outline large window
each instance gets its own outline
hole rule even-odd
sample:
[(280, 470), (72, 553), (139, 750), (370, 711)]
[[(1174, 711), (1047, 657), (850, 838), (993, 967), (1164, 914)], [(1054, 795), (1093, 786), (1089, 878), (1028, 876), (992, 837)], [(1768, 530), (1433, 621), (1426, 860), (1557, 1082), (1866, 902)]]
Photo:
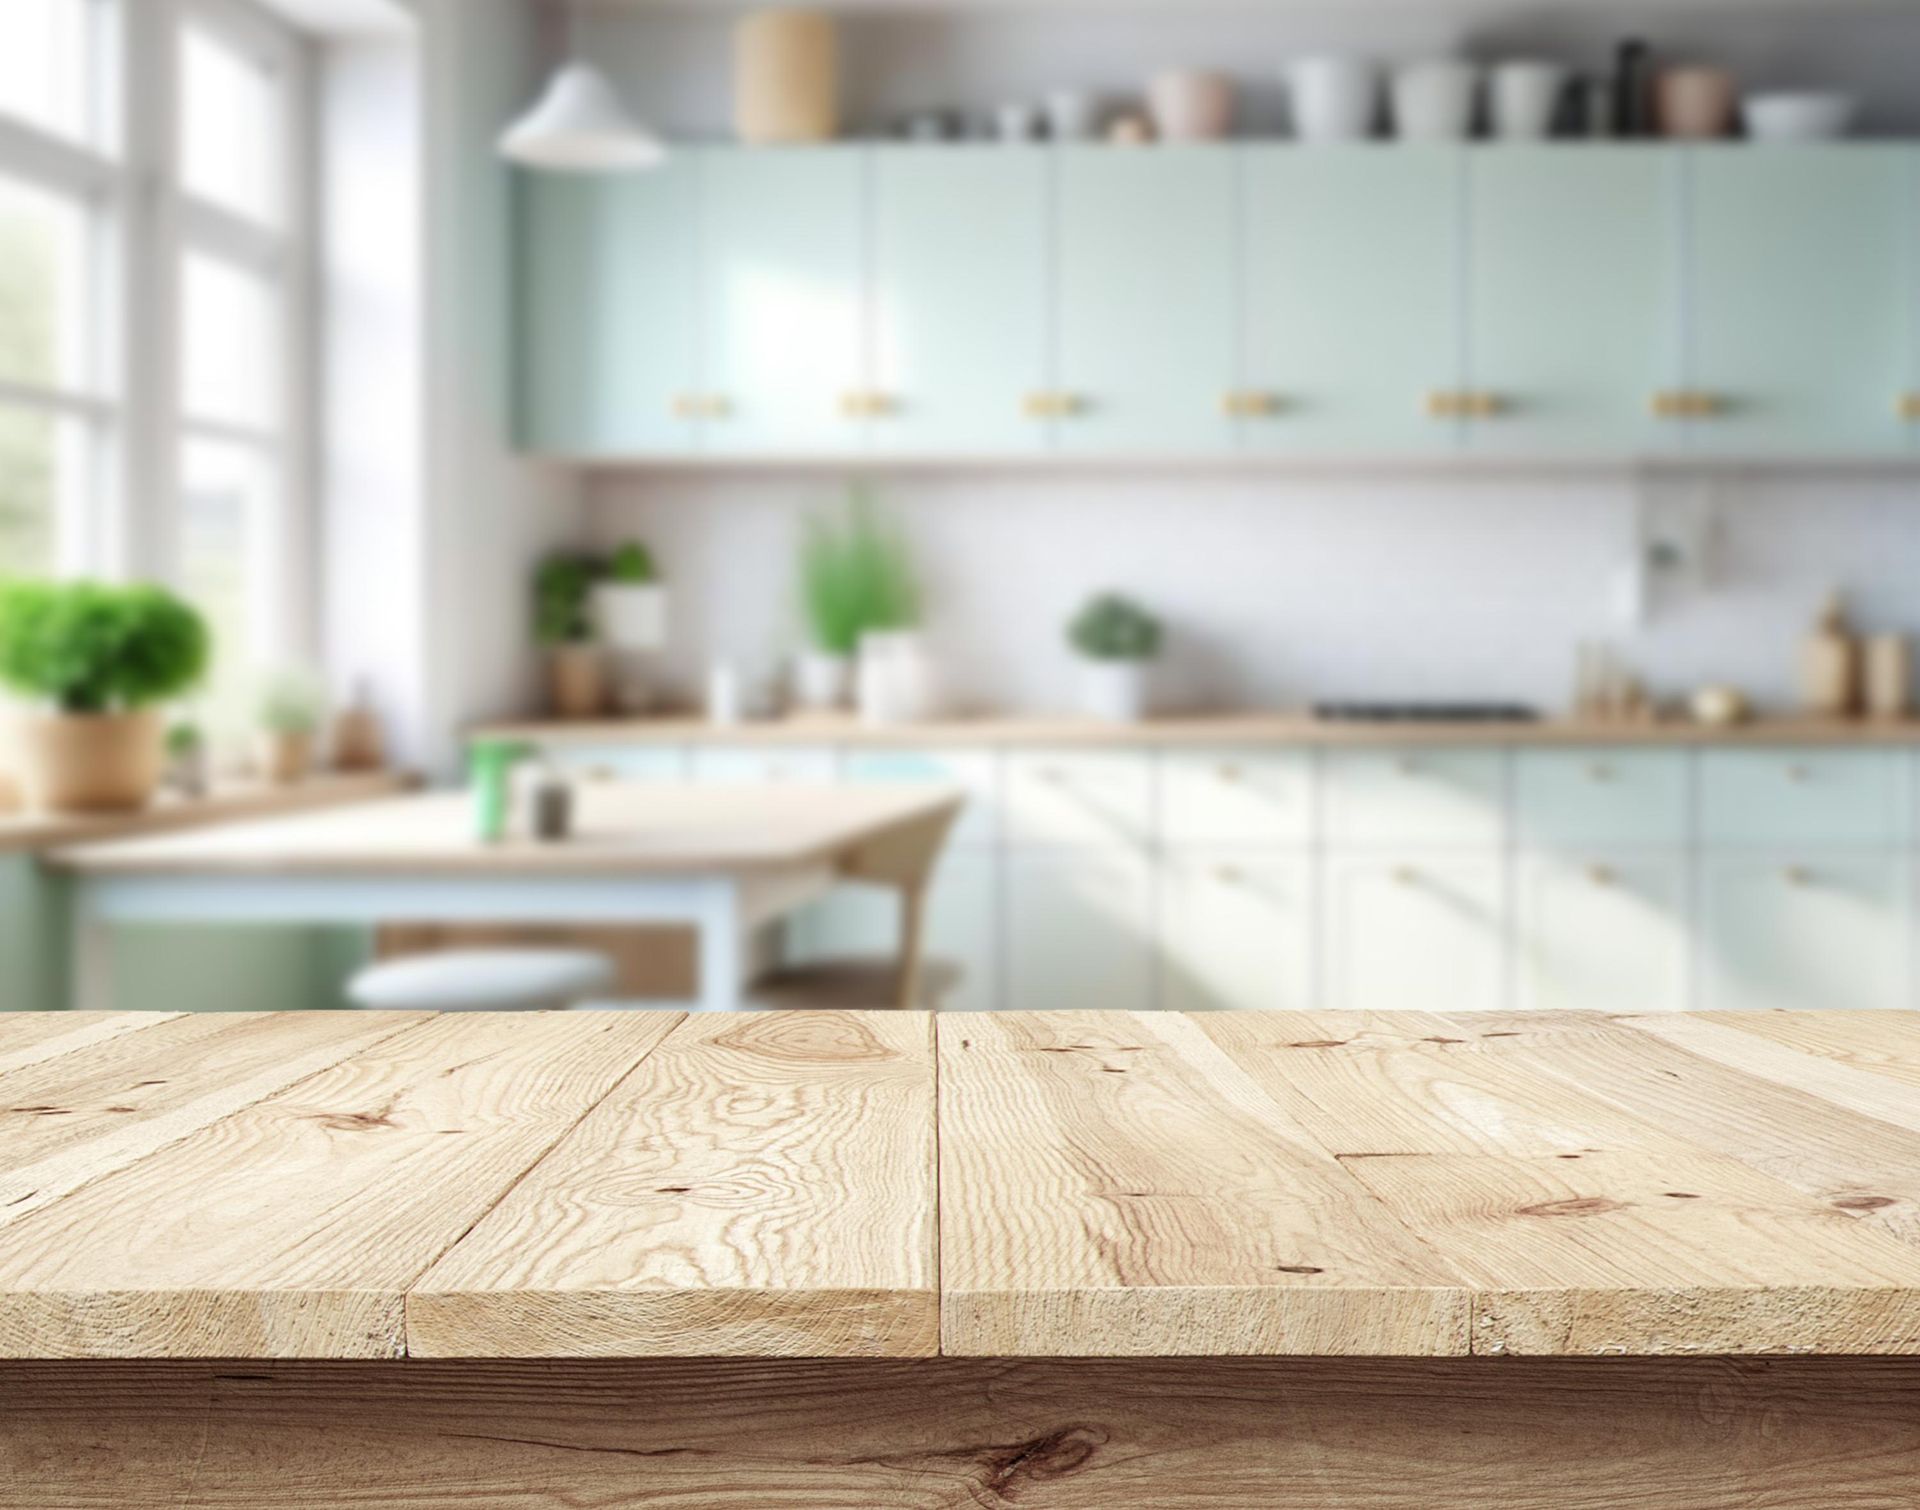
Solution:
[(168, 578), (200, 602), (216, 629), (216, 672), (206, 711), (215, 725), (236, 723), (260, 669), (301, 652), (304, 627), (288, 615), (306, 531), (307, 351), (312, 274), (310, 57), (303, 39), (251, 0), (0, 0), (0, 575), (83, 574)]

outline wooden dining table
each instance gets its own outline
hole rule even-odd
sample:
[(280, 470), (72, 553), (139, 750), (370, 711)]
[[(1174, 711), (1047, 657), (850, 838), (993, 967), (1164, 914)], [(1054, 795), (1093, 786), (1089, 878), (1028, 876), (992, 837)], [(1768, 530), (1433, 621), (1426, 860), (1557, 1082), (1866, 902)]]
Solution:
[(520, 831), (494, 843), (476, 837), (469, 796), (456, 792), (414, 794), (310, 813), (53, 849), (43, 863), (72, 879), (74, 908), (74, 977), (79, 1006), (101, 1010), (123, 1003), (111, 974), (110, 930), (121, 925), (267, 924), (686, 925), (698, 931), (699, 1009), (735, 1011), (746, 1001), (756, 934), (845, 883), (889, 887), (901, 896), (899, 999), (913, 1003), (922, 948), (925, 897), (933, 868), (965, 798), (947, 787), (793, 787), (586, 783), (576, 788), (576, 811), (569, 836), (549, 843)]
[(62, 1014), (0, 1018), (0, 1510), (159, 1506), (234, 1510), (872, 1507), (893, 1510), (1896, 1510), (1920, 1484), (1920, 1014), (1831, 1012), (1681, 1016), (1069, 1012), (1034, 1013)]

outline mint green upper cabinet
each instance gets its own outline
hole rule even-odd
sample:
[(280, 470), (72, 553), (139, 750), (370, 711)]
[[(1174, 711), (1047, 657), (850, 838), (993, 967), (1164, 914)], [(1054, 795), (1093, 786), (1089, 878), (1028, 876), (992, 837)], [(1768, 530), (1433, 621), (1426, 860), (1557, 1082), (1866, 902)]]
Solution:
[(847, 399), (864, 391), (864, 154), (854, 147), (751, 149), (701, 152), (702, 304), (707, 392), (717, 401), (703, 441), (708, 452), (772, 456), (835, 453), (863, 445), (864, 422), (848, 414)]
[(1910, 441), (1897, 407), (1910, 371), (1914, 272), (1910, 258), (1915, 200), (1914, 153), (1908, 148), (1851, 144), (1831, 146), (1706, 148), (1690, 153), (1692, 387), (1716, 399), (1723, 411), (1695, 425), (1694, 450), (1735, 456), (1898, 454)]
[(695, 294), (698, 285), (697, 168), (686, 155), (676, 155), (665, 167), (651, 173), (608, 176), (525, 174), (517, 179), (520, 270), (516, 380), (520, 444), (534, 452), (580, 458), (614, 458), (686, 452), (694, 444), (693, 427), (678, 411), (699, 384)]
[(1043, 448), (1046, 428), (1027, 417), (1023, 404), (1048, 381), (1047, 241), (1049, 168), (1045, 150), (966, 145), (933, 151), (924, 147), (878, 148), (872, 156), (873, 386), (880, 408), (869, 429), (876, 452), (929, 455), (1014, 454)]
[(1233, 431), (1222, 404), (1235, 382), (1235, 154), (1221, 149), (1072, 147), (1057, 150), (1055, 294), (1058, 390), (1072, 407), (1056, 424), (1056, 444), (1061, 452), (1112, 455), (1222, 451), (1232, 444)]
[(1468, 173), (1468, 390), (1493, 399), (1497, 411), (1468, 425), (1470, 450), (1498, 454), (1644, 454), (1676, 449), (1681, 441), (1674, 423), (1654, 418), (1654, 395), (1677, 389), (1683, 380), (1679, 155), (1649, 147), (1555, 144), (1546, 146), (1492, 146), (1470, 153)]

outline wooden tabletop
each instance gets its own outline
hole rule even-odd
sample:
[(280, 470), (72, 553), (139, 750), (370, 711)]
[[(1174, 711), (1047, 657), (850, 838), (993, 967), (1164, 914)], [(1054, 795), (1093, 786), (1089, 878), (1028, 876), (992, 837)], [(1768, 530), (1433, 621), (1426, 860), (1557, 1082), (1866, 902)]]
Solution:
[(1693, 1015), (1007, 1014), (641, 1014), (24, 1015), (0, 1019), (0, 1357), (468, 1357), (1920, 1354), (1920, 1013)]
[(374, 873), (581, 875), (755, 870), (830, 861), (888, 832), (958, 811), (964, 797), (944, 787), (724, 787), (587, 783), (576, 786), (574, 834), (562, 843), (539, 843), (520, 833), (499, 844), (483, 844), (473, 836), (472, 798), (463, 793), (420, 794), (295, 816), (228, 824), (204, 830), (61, 848), (47, 858), (53, 868), (94, 875), (208, 874), (355, 875)]

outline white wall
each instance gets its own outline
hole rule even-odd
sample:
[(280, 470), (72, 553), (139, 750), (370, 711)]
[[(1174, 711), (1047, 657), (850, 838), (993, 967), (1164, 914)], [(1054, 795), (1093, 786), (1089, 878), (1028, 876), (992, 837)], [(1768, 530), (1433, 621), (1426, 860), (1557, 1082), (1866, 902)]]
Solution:
[[(1616, 568), (1633, 553), (1639, 494), (1629, 479), (1166, 474), (953, 474), (883, 479), (882, 492), (908, 529), (928, 578), (931, 638), (951, 693), (962, 706), (1046, 711), (1066, 706), (1074, 689), (1061, 626), (1085, 593), (1112, 586), (1140, 596), (1167, 616), (1173, 639), (1165, 682), (1182, 704), (1291, 706), (1323, 697), (1514, 698), (1556, 708), (1570, 699), (1576, 643), (1611, 637), (1662, 691), (1675, 694), (1707, 680), (1734, 681), (1771, 704), (1790, 703), (1796, 645), (1825, 590), (1841, 584), (1871, 625), (1920, 633), (1920, 481), (1892, 476), (1726, 478), (1706, 501), (1688, 484), (1649, 488), (1648, 512), (1658, 526), (1707, 508), (1718, 521), (1705, 587), (1665, 587), (1643, 627), (1626, 629), (1614, 615)], [(636, 533), (654, 545), (674, 593), (671, 671), (683, 695), (695, 695), (706, 657), (721, 653), (765, 674), (797, 643), (794, 577), (796, 529), (808, 509), (835, 498), (833, 480), (795, 475), (720, 479), (691, 474), (664, 479), (603, 478), (591, 495), (595, 535), (607, 544)]]

